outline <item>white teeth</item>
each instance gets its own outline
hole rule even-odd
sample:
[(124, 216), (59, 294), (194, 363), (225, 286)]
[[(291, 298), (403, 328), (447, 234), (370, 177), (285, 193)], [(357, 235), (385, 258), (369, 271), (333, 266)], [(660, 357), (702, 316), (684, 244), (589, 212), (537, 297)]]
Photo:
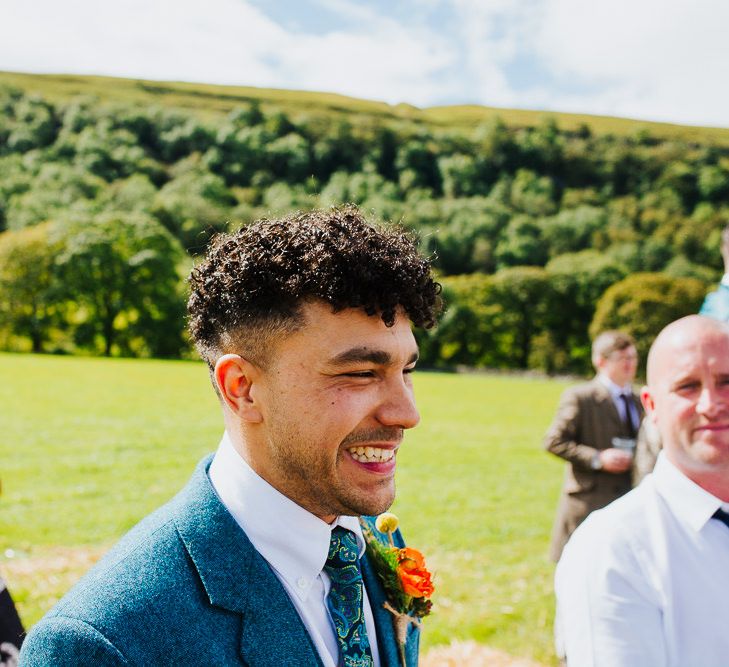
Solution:
[(381, 463), (391, 460), (394, 456), (395, 452), (390, 449), (385, 449), (369, 446), (364, 447), (360, 446), (360, 447), (351, 448), (349, 451), (351, 455), (356, 461), (364, 463)]

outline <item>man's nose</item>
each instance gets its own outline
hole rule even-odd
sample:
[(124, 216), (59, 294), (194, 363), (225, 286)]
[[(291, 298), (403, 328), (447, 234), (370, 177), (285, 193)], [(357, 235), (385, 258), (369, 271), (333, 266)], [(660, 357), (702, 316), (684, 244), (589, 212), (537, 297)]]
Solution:
[(420, 415), (416, 405), (412, 386), (403, 378), (398, 378), (388, 383), (386, 393), (378, 409), (377, 418), (383, 425), (396, 426), (406, 429), (415, 427), (420, 422)]
[(720, 392), (712, 385), (703, 387), (696, 406), (697, 413), (712, 417), (719, 413), (724, 407), (724, 400)]

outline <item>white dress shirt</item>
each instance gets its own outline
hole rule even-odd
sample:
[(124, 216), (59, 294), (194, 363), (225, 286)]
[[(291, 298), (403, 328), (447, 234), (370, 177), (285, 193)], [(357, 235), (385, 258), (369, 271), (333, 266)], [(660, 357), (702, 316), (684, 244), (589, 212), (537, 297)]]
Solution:
[[(220, 500), (246, 534), (254, 547), (269, 564), (286, 591), (309, 633), (325, 667), (337, 667), (339, 648), (325, 600), (331, 587), (329, 576), (323, 571), (328, 553), (332, 529), (338, 524), (354, 533), (362, 556), (366, 546), (358, 518), (341, 515), (331, 526), (313, 515), (282, 494), (259, 476), (237, 452), (225, 432), (209, 470), (210, 480)], [(366, 590), (363, 586), (365, 623), (371, 646), (375, 667), (380, 667), (374, 620)]]
[(575, 532), (566, 546), (556, 572), (557, 613), (569, 667), (724, 667), (729, 664), (729, 527), (711, 517), (718, 508), (726, 506), (718, 499), (687, 478), (661, 452), (654, 471), (638, 487), (601, 510), (593, 512)]
[(622, 422), (626, 422), (625, 404), (620, 397), (622, 395), (627, 395), (630, 399), (631, 420), (633, 424), (637, 426), (640, 422), (640, 414), (633, 398), (633, 391), (630, 383), (622, 387), (618, 385), (605, 375), (601, 373), (597, 376), (599, 380), (608, 390)]

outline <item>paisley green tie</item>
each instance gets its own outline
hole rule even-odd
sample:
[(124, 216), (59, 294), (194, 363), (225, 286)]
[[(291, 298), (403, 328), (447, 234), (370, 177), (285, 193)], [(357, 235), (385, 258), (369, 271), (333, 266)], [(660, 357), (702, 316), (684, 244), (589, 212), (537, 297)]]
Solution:
[(357, 541), (354, 533), (337, 525), (332, 531), (329, 552), (324, 569), (331, 581), (331, 589), (327, 598), (327, 604), (333, 623), (340, 651), (339, 667), (373, 667), (373, 661), (363, 613), (363, 582), (359, 565)]

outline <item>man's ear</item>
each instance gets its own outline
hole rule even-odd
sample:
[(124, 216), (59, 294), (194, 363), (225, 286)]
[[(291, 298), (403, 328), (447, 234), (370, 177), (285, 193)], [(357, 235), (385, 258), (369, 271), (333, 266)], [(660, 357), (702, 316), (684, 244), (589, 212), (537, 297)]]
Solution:
[(605, 365), (606, 361), (605, 357), (598, 355), (594, 355), (591, 360), (595, 369), (598, 373), (601, 372)]
[(640, 397), (644, 408), (648, 416), (651, 420), (655, 422), (655, 416), (654, 418), (655, 409), (655, 405), (654, 400), (651, 394), (648, 386), (644, 386), (641, 390)]
[(225, 354), (217, 360), (214, 370), (214, 375), (218, 390), (224, 403), (232, 412), (241, 417), (245, 422), (258, 423), (263, 419), (260, 409), (251, 392), (254, 383), (260, 375), (256, 366), (249, 361), (239, 355), (233, 354)]

